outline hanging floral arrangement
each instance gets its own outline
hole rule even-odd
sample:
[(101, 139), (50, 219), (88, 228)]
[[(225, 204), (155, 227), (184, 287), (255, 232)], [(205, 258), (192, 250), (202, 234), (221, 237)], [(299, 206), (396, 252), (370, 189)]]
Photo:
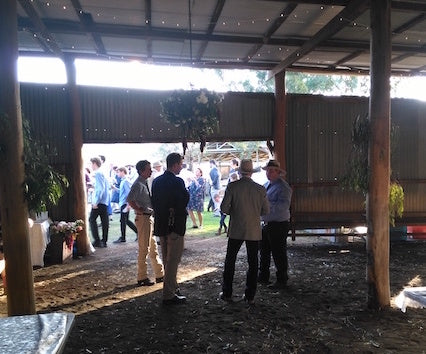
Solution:
[(200, 151), (203, 152), (206, 142), (207, 137), (218, 130), (219, 126), (220, 112), (220, 105), (223, 100), (223, 95), (204, 89), (187, 91), (181, 90), (177, 90), (172, 93), (170, 97), (160, 102), (161, 107), (160, 116), (167, 122), (172, 124), (180, 130), (180, 134), (182, 141), (184, 156), (187, 149), (187, 142), (192, 140), (195, 141), (200, 141)]

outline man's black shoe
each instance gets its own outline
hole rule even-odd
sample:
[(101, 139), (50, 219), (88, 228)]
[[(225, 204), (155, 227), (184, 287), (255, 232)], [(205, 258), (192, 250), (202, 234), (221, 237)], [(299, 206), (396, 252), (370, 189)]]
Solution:
[(219, 297), (222, 300), (226, 302), (231, 303), (233, 302), (232, 297), (233, 296), (227, 296), (222, 292), (220, 292)]
[(254, 306), (255, 304), (254, 300), (252, 297), (251, 299), (247, 298), (244, 294), (243, 300), (248, 303), (249, 306)]
[(154, 282), (153, 282), (148, 278), (142, 280), (138, 280), (137, 284), (139, 285), (137, 286), (151, 286), (155, 284)]
[(93, 247), (100, 248), (102, 247), (102, 244), (100, 240), (96, 240), (98, 241), (94, 241), (92, 244)]
[(162, 283), (164, 281), (164, 277), (163, 276), (161, 277), (156, 278), (156, 283)]
[(171, 299), (163, 299), (163, 302), (162, 300), (163, 305), (170, 305), (181, 304), (186, 303), (186, 297), (184, 296), (180, 296), (175, 294)]
[(107, 246), (107, 242), (103, 241), (101, 241), (101, 246), (99, 247), (106, 248)]
[(126, 239), (125, 239), (121, 237), (116, 240), (112, 242), (114, 243), (122, 243), (126, 242)]

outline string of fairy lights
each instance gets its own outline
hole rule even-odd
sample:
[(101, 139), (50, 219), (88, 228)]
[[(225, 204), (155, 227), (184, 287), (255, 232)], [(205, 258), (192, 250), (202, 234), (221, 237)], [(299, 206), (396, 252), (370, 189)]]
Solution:
[[(100, 19), (103, 24), (143, 23), (151, 25), (150, 21), (143, 18), (144, 12), (143, 8), (137, 9), (132, 9), (109, 7), (103, 3), (102, 7), (87, 6), (83, 9), (77, 9), (80, 14), (89, 13), (96, 19)], [(215, 25), (215, 32), (220, 33), (237, 35), (239, 27), (245, 34), (250, 31), (250, 26), (256, 27), (257, 31), (261, 28), (265, 29), (281, 17), (287, 16), (281, 12), (276, 18), (262, 16), (256, 17), (251, 16), (236, 18), (223, 16)], [(252, 56), (248, 56), (243, 58), (237, 57), (233, 59), (211, 58), (207, 61), (212, 63), (225, 62), (231, 63), (236, 62), (249, 61), (255, 58), (259, 61), (281, 61), (299, 48), (291, 47), (264, 45)], [(330, 11), (334, 16), (342, 10), (342, 6), (306, 5), (299, 5), (288, 17), (287, 21), (303, 25), (307, 17), (312, 16), (320, 17)], [(176, 28), (188, 31), (188, 15), (185, 7), (181, 6), (181, 12), (165, 11), (158, 14), (157, 29), (169, 29)], [(77, 11), (71, 6), (67, 5), (69, 1), (51, 1), (29, 0), (34, 6), (46, 8), (42, 12), (49, 12), (55, 15), (58, 10), (73, 13)], [(190, 33), (204, 33), (205, 29), (211, 24), (209, 16), (195, 14), (190, 22), (191, 28)], [(393, 33), (394, 36), (400, 36), (407, 42), (416, 43), (420, 46), (425, 44), (426, 38), (422, 32), (411, 31), (410, 34)], [(347, 22), (348, 26), (355, 28), (360, 32), (369, 30), (369, 25), (341, 17), (339, 20)], [(78, 47), (77, 43), (72, 44), (58, 43), (60, 48), (74, 50)], [(127, 60), (124, 56), (97, 54), (106, 59), (118, 59)], [(302, 61), (313, 64), (315, 62), (308, 56), (304, 56)], [(45, 35), (41, 36), (49, 43), (52, 39)], [(315, 64), (329, 65), (331, 63), (322, 63), (318, 59)], [(39, 33), (33, 33), (33, 37), (38, 37)]]

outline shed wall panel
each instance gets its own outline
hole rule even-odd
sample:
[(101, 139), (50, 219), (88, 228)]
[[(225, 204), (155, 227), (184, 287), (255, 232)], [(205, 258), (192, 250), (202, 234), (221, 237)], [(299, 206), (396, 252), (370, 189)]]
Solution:
[[(349, 191), (342, 190), (339, 183), (345, 169), (351, 147), (351, 129), (355, 117), (368, 114), (368, 99), (356, 97), (335, 97), (300, 95), (287, 95), (286, 141), (288, 180), (295, 190), (292, 209), (296, 219), (313, 224), (320, 221), (338, 224), (352, 214), (356, 218), (364, 214), (363, 196)], [(165, 123), (160, 117), (160, 101), (170, 95), (170, 91), (129, 90), (112, 88), (79, 87), (83, 122), (83, 138), (85, 143), (180, 142), (178, 130)], [(392, 103), (392, 123), (398, 127), (398, 138), (392, 161), (392, 173), (403, 185), (405, 192), (405, 210), (403, 222), (426, 220), (426, 136), (426, 103), (414, 100), (394, 99)], [(70, 114), (67, 87), (54, 85), (21, 84), (21, 98), (23, 114), (29, 120), (37, 138), (48, 143), (51, 148), (50, 162), (67, 176), (71, 159)], [(227, 92), (221, 110), (220, 131), (208, 140), (217, 141), (265, 140), (273, 137), (273, 120), (275, 113), (275, 98), (273, 94)]]

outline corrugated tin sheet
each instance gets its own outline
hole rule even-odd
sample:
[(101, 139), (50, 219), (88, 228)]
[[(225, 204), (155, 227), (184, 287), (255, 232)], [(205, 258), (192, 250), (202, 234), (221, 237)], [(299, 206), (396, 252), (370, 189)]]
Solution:
[(21, 91), (20, 89), (22, 113), (24, 118), (30, 121), (31, 128), (36, 138), (41, 142), (49, 144), (49, 158), (52, 164), (60, 164), (69, 162), (71, 142), (70, 127), (70, 113), (68, 95), (68, 91), (64, 86), (50, 85), (44, 86), (38, 85), (26, 84), (21, 86)]
[[(297, 220), (313, 224), (319, 220), (337, 224), (351, 216), (358, 218), (364, 214), (363, 196), (342, 190), (339, 183), (349, 157), (352, 122), (358, 115), (368, 115), (368, 99), (356, 97), (334, 97), (299, 95), (287, 95), (286, 155), (288, 179), (295, 189), (292, 209)], [(180, 138), (177, 130), (164, 123), (159, 115), (160, 101), (170, 95), (169, 91), (130, 90), (110, 88), (79, 87), (83, 122), (83, 139), (85, 143), (150, 142), (179, 142)], [(402, 183), (406, 194), (404, 221), (426, 219), (426, 136), (426, 103), (413, 100), (392, 100), (392, 121), (399, 129), (398, 149), (393, 153), (392, 172)], [(21, 84), (21, 98), (24, 115), (29, 119), (37, 136), (48, 142), (56, 153), (50, 157), (53, 164), (67, 172), (70, 161), (70, 120), (67, 89), (62, 86)], [(209, 140), (219, 141), (267, 140), (273, 136), (273, 118), (275, 114), (274, 95), (258, 93), (226, 93), (222, 109), (219, 133)]]
[[(160, 142), (164, 143), (181, 141), (178, 129), (162, 120), (160, 116), (160, 102), (170, 96), (171, 91), (155, 91), (102, 88), (90, 88), (85, 87), (80, 88), (84, 130), (84, 142), (97, 143), (108, 141), (113, 142)], [(274, 96), (270, 94), (246, 93), (226, 93), (222, 107), (219, 132), (210, 137), (210, 141), (238, 140), (261, 140), (272, 135), (272, 115), (275, 107)]]
[[(295, 195), (293, 201), (293, 213), (302, 225), (304, 215), (306, 224), (314, 224), (319, 220), (334, 220), (337, 213), (345, 220), (344, 215), (352, 215), (357, 218), (365, 213), (364, 200), (362, 195), (342, 190), (339, 183), (346, 170), (351, 144), (351, 132), (353, 121), (358, 115), (363, 116), (368, 115), (368, 99), (356, 97), (335, 97), (296, 95), (288, 95), (287, 100), (286, 152), (288, 180), (295, 187)], [(393, 99), (391, 110), (392, 124), (397, 127), (398, 133), (395, 142), (396, 147), (392, 155), (392, 173), (401, 183), (405, 191), (404, 216), (402, 222), (426, 222), (426, 139), (424, 134), (426, 126), (426, 103), (408, 99)]]

